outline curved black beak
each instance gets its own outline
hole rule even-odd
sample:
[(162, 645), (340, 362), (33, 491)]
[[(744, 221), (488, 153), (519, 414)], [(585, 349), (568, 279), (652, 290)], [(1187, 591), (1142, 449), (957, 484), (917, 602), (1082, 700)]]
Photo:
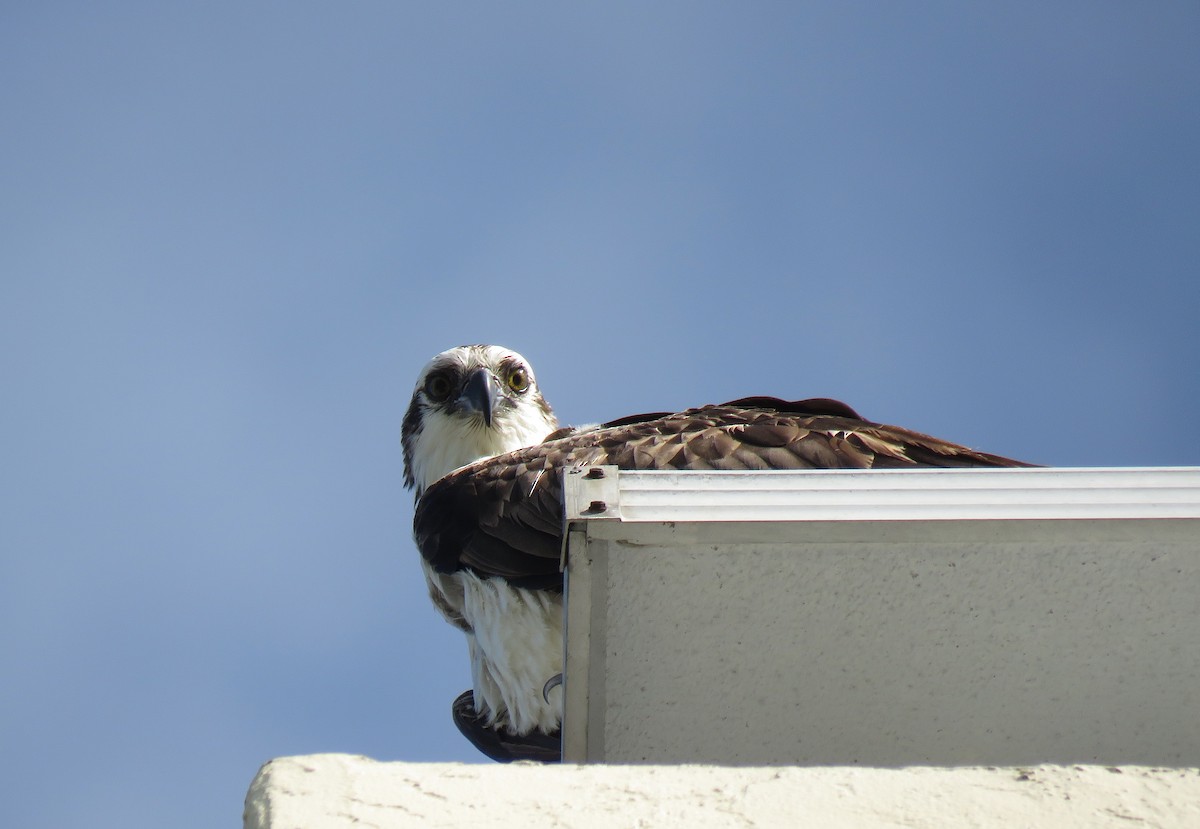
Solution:
[(481, 414), (487, 427), (491, 428), (496, 397), (494, 377), (488, 369), (480, 368), (473, 371), (468, 377), (458, 398), (459, 405), (464, 410), (477, 412)]

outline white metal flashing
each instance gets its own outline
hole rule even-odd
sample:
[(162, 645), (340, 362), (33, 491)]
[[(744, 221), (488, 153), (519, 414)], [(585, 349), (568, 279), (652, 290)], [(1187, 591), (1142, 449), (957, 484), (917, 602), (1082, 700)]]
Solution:
[(1077, 468), (752, 471), (619, 471), (615, 466), (572, 470), (566, 476), (566, 521), (619, 520), (627, 522), (865, 521), (956, 521), (967, 520), (1200, 518), (1200, 468)]

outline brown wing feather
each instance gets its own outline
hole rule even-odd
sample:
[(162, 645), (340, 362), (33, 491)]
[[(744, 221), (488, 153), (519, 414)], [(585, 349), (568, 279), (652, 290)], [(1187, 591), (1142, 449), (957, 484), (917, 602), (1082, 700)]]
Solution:
[(846, 405), (828, 399), (789, 402), (768, 398), (747, 398), (730, 404), (708, 406), (663, 416), (635, 416), (606, 427), (573, 433), (463, 468), (434, 483), (421, 497), (414, 520), (414, 535), (423, 556), (441, 573), (469, 568), (483, 575), (505, 577), (520, 586), (561, 589), (560, 557), (562, 500), (560, 470), (571, 466), (607, 464), (633, 470), (696, 468), (722, 470), (950, 467), (1019, 467), (1031, 464), (976, 451), (928, 435), (862, 420)]

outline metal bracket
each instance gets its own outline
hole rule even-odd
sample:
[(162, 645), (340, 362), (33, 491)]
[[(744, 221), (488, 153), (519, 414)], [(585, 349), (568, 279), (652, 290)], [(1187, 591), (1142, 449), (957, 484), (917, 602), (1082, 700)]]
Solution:
[(567, 565), (567, 542), (573, 522), (587, 520), (621, 520), (619, 497), (618, 467), (614, 465), (572, 467), (562, 470), (562, 489), (564, 496), (564, 508), (562, 534), (563, 543), (560, 553), (560, 570), (565, 572)]
[(618, 467), (612, 465), (569, 468), (563, 471), (564, 517), (567, 523), (578, 520), (594, 520), (598, 519), (621, 520), (618, 479), (619, 472)]

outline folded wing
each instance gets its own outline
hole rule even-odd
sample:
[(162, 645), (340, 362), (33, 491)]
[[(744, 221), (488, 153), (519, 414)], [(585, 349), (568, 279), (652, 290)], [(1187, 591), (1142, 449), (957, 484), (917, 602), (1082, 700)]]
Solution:
[(514, 586), (561, 590), (559, 566), (562, 526), (561, 469), (578, 466), (611, 465), (630, 470), (872, 469), (930, 467), (1023, 467), (1031, 464), (981, 452), (909, 430), (862, 420), (849, 406), (830, 399), (791, 401), (756, 397), (674, 413), (631, 416), (591, 430), (556, 432), (546, 442), (469, 465), (437, 481), (422, 494), (414, 520), (414, 534), (421, 553), (436, 571), (448, 573), (464, 569), (509, 580)]

